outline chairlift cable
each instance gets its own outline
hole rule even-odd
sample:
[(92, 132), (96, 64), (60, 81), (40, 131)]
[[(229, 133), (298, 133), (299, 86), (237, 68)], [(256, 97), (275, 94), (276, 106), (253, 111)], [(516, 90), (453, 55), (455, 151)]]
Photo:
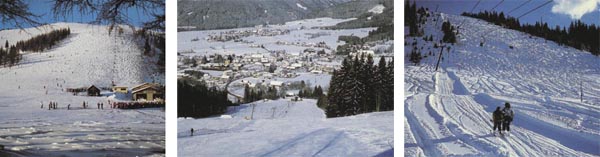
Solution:
[(529, 0), (523, 3), (517, 7), (511, 10), (507, 13), (507, 15), (520, 8), (531, 1), (532, 0)]

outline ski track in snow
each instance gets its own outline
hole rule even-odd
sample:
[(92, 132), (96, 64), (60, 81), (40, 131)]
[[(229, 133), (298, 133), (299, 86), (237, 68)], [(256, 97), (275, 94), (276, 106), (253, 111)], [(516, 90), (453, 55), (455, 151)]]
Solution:
[[(228, 119), (223, 119), (219, 117), (196, 119), (178, 119), (178, 127), (178, 150), (179, 156), (264, 156), (268, 157), (287, 156), (373, 156), (391, 149), (393, 142), (393, 112), (384, 112), (370, 113), (347, 117), (326, 119), (323, 111), (316, 106), (316, 100), (308, 99), (298, 102), (294, 102), (287, 99), (260, 101), (235, 107), (231, 107), (227, 114), (234, 118)], [(252, 113), (251, 104), (256, 104), (253, 120), (247, 120)], [(194, 136), (190, 136), (190, 126), (196, 130)], [(232, 147), (236, 149), (226, 149)]]
[[(405, 91), (407, 95), (405, 101), (405, 156), (595, 156), (600, 155), (600, 130), (599, 116), (600, 84), (597, 80), (600, 73), (600, 58), (578, 50), (557, 45), (552, 42), (511, 30), (504, 29), (486, 22), (480, 22), (475, 26), (476, 19), (453, 15), (442, 14), (443, 18), (456, 25), (465, 19), (465, 23), (457, 39), (458, 43), (452, 46), (450, 53), (444, 49), (444, 56), (438, 72), (434, 71), (440, 49), (433, 49), (433, 43), (424, 41), (421, 37), (408, 37), (404, 52), (408, 54), (412, 48), (412, 42), (417, 41), (418, 48), (423, 47), (421, 53), (429, 55), (429, 50), (434, 55), (424, 58), (419, 66), (414, 66), (409, 61), (405, 61)], [(498, 106), (503, 106), (504, 102), (510, 102), (515, 112), (515, 119), (511, 125), (511, 133), (501, 137), (492, 134), (491, 112)], [(425, 24), (425, 36), (433, 35), (435, 41), (441, 38), (441, 21), (437, 24), (431, 20), (441, 15), (435, 13)], [(584, 86), (584, 103), (579, 102), (579, 83), (582, 79)], [(479, 46), (483, 35), (487, 39), (483, 48)], [(510, 50), (509, 45), (515, 48)]]

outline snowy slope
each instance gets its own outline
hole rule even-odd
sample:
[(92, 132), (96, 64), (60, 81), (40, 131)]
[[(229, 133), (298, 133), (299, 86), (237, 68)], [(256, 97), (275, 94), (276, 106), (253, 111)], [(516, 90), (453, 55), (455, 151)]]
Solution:
[[(70, 28), (72, 33), (69, 37), (51, 49), (42, 53), (34, 53), (24, 52), (23, 59), (18, 66), (10, 67), (0, 67), (0, 145), (4, 145), (8, 151), (16, 151), (20, 154), (39, 155), (57, 155), (78, 156), (82, 153), (91, 156), (103, 155), (100, 151), (108, 149), (118, 149), (111, 154), (116, 155), (148, 155), (164, 149), (164, 113), (163, 109), (127, 110), (108, 109), (107, 97), (74, 96), (64, 91), (65, 88), (73, 88), (86, 87), (93, 85), (100, 87), (108, 87), (113, 80), (117, 85), (131, 86), (152, 80), (150, 76), (157, 74), (156, 68), (150, 64), (136, 43), (132, 43), (132, 31), (125, 28), (125, 33), (117, 36), (108, 34), (107, 27), (94, 25), (71, 23), (57, 23), (49, 27), (38, 29), (28, 29), (24, 32), (16, 30), (10, 30), (0, 31), (2, 43), (8, 38), (10, 44), (14, 44), (18, 40), (24, 40), (42, 32), (49, 31), (53, 28)], [(58, 110), (47, 110), (49, 101), (58, 102)], [(97, 110), (95, 104), (100, 103), (105, 103), (105, 110)], [(92, 109), (82, 109), (82, 104), (85, 100)], [(71, 104), (71, 110), (66, 109), (68, 104)], [(45, 108), (40, 109), (42, 103)]]
[[(422, 60), (418, 67), (407, 61), (405, 65), (405, 119), (405, 150), (406, 156), (438, 156), (442, 155), (493, 156), (600, 156), (600, 106), (600, 81), (600, 58), (589, 53), (567, 47), (560, 46), (555, 43), (520, 32), (507, 29), (472, 18), (443, 14), (436, 14), (427, 20), (425, 27), (425, 36), (433, 35), (434, 41), (440, 40), (442, 36), (440, 19), (446, 19), (456, 26), (463, 22), (457, 44), (451, 46), (450, 53), (445, 49), (439, 72), (434, 71), (440, 49), (433, 48), (433, 43), (424, 41), (419, 37), (415, 38), (411, 37), (406, 38), (405, 53), (409, 54), (413, 47), (412, 43), (416, 41), (423, 54), (428, 54), (430, 50), (433, 55)], [(492, 134), (491, 114), (497, 106), (503, 106), (504, 102), (510, 102), (515, 112), (515, 117), (509, 136), (497, 137)], [(579, 82), (583, 82), (584, 102), (579, 101)], [(484, 47), (480, 47), (480, 42), (485, 41)], [(438, 18), (437, 26), (433, 19)]]
[[(393, 145), (393, 112), (385, 112), (371, 113), (348, 117), (326, 119), (323, 111), (316, 106), (316, 100), (304, 99), (304, 101), (294, 102), (287, 99), (261, 101), (230, 108), (227, 114), (233, 116), (230, 120), (218, 117), (198, 119), (178, 119), (178, 156), (374, 156), (390, 150)], [(252, 104), (256, 104), (254, 111), (253, 120), (247, 120), (252, 114)], [(190, 128), (196, 129), (194, 136), (190, 136)]]

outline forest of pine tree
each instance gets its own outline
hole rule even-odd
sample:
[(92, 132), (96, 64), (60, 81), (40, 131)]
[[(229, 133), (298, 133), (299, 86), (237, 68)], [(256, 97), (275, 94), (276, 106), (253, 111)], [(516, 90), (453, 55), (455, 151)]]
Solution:
[(427, 13), (428, 9), (422, 7), (418, 9), (417, 10), (416, 3), (416, 2), (411, 3), (407, 0), (405, 4), (405, 26), (409, 26), (409, 32), (408, 36), (417, 37), (415, 36), (420, 36), (424, 35), (424, 32), (421, 25), (422, 23), (423, 25), (427, 17), (429, 17), (429, 14)]
[(448, 21), (444, 21), (442, 25), (442, 30), (444, 34), (442, 41), (446, 43), (456, 43), (456, 36), (455, 27)]
[(70, 28), (62, 28), (64, 29), (60, 29), (54, 30), (48, 33), (38, 35), (30, 39), (24, 41), (20, 41), (16, 43), (16, 48), (22, 51), (40, 52), (44, 52), (43, 51), (51, 48), (59, 42), (64, 39), (68, 37), (71, 33)]
[(414, 63), (415, 66), (419, 64), (421, 60), (422, 59), (424, 58), (419, 50), (415, 45), (416, 45), (416, 40), (414, 44), (413, 42), (413, 48), (411, 52), (408, 57), (410, 62)]
[(502, 12), (501, 13), (484, 11), (479, 13), (462, 13), (462, 15), (481, 19), (507, 28), (524, 32), (549, 40), (553, 41), (561, 45), (567, 45), (582, 50), (591, 52), (593, 55), (600, 56), (600, 27), (593, 24), (590, 25), (583, 23), (579, 20), (572, 22), (568, 28), (557, 26), (554, 28), (550, 28), (547, 23), (536, 22), (535, 24), (520, 24), (519, 20), (513, 17), (507, 16)]
[(69, 28), (54, 30), (48, 33), (38, 35), (30, 39), (23, 41), (19, 41), (14, 45), (11, 46), (7, 40), (3, 46), (0, 46), (0, 66), (12, 66), (16, 64), (20, 61), (22, 57), (20, 53), (22, 51), (41, 52), (51, 48), (61, 40), (69, 36), (70, 34), (70, 29)]
[(200, 118), (212, 116), (221, 114), (226, 112), (227, 107), (232, 105), (232, 102), (229, 101), (227, 97), (227, 91), (217, 89), (216, 87), (209, 87), (203, 82), (196, 82), (195, 84), (188, 81), (183, 80), (179, 80), (177, 90), (178, 88), (178, 117), (189, 117)]
[(336, 117), (349, 116), (363, 113), (393, 110), (393, 77), (393, 61), (387, 62), (383, 56), (377, 65), (375, 65), (372, 56), (352, 58), (348, 57), (342, 61), (342, 67), (333, 73), (326, 98), (323, 96), (319, 97), (317, 104), (320, 107), (325, 108), (327, 117)]
[(246, 84), (244, 91), (244, 103), (248, 103), (260, 100), (267, 99), (275, 100), (285, 96), (285, 94), (284, 93), (280, 93), (278, 89), (274, 87), (269, 87), (260, 85), (256, 85), (260, 87), (258, 87), (252, 88), (247, 85)]

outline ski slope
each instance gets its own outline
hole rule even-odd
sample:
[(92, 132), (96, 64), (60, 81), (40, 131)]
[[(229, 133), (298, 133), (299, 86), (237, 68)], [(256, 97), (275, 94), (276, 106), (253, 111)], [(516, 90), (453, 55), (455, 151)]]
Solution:
[[(232, 116), (232, 118), (215, 117), (198, 119), (178, 119), (178, 156), (224, 156), (233, 157), (238, 156), (242, 157), (251, 156), (360, 156), (391, 156), (393, 149), (393, 111), (370, 113), (347, 117), (326, 119), (324, 112), (316, 106), (316, 100), (310, 99), (295, 102), (288, 99), (277, 100), (259, 101), (230, 108), (226, 114)], [(191, 127), (195, 130), (194, 136), (190, 136)], [(253, 116), (251, 103), (255, 105)], [(248, 121), (252, 114), (253, 119)]]
[[(50, 26), (20, 30), (6, 30), (0, 31), (0, 40), (3, 44), (7, 40), (11, 45), (20, 40), (26, 40), (33, 36), (59, 28), (71, 28), (71, 35), (49, 50), (39, 53), (23, 52), (23, 58), (17, 66), (0, 68), (0, 145), (5, 146), (5, 150), (0, 150), (0, 156), (8, 154), (19, 156), (131, 156), (154, 155), (164, 155), (164, 124), (165, 120), (164, 109), (153, 109), (131, 110), (110, 109), (106, 97), (75, 96), (65, 91), (66, 88), (77, 88), (95, 85), (99, 87), (110, 87), (112, 81), (118, 85), (131, 87), (146, 82), (150, 82), (154, 79), (161, 82), (164, 78), (152, 62), (153, 58), (143, 56), (138, 43), (134, 42), (131, 29), (125, 28), (123, 35), (109, 35), (106, 26), (71, 23), (57, 23)], [(48, 110), (49, 101), (58, 102), (58, 110)], [(96, 103), (104, 103), (104, 110), (97, 110)], [(82, 104), (85, 100), (91, 108), (83, 109)], [(66, 110), (69, 103), (71, 110)]]
[[(560, 46), (555, 43), (520, 32), (503, 28), (477, 19), (453, 15), (436, 13), (428, 19), (424, 26), (425, 36), (433, 35), (434, 41), (442, 39), (441, 19), (449, 20), (455, 27), (464, 21), (457, 38), (458, 42), (448, 52), (445, 48), (439, 70), (435, 73), (435, 66), (441, 49), (433, 48), (433, 43), (424, 41), (421, 37), (406, 37), (405, 54), (409, 54), (413, 47), (412, 43), (417, 42), (417, 49), (423, 47), (421, 53), (429, 55), (429, 50), (434, 55), (424, 58), (419, 66), (415, 66), (406, 59), (405, 64), (405, 148), (405, 156), (600, 156), (600, 81), (600, 57), (573, 48)], [(509, 102), (516, 114), (509, 135), (501, 137), (492, 134), (491, 115), (497, 106), (503, 106), (504, 102)], [(580, 82), (583, 82), (584, 102), (579, 101)], [(479, 46), (484, 41), (484, 47)]]

